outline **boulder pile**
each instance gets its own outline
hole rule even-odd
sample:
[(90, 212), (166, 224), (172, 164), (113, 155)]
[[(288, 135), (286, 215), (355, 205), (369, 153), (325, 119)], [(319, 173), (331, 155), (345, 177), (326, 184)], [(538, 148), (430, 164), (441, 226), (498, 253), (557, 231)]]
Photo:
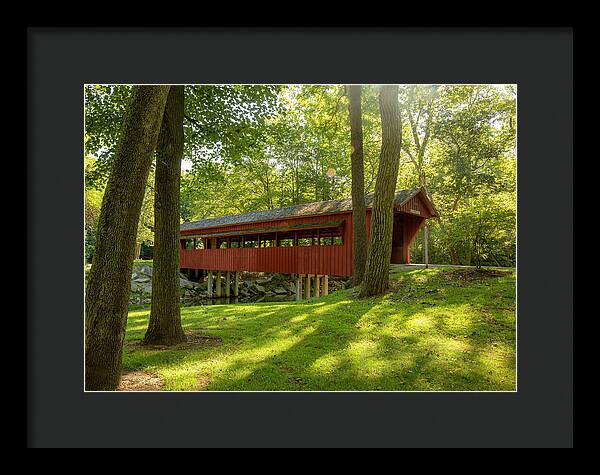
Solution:
[[(267, 299), (272, 300), (289, 300), (296, 292), (296, 284), (294, 279), (287, 275), (281, 274), (241, 273), (239, 284), (239, 299), (244, 300), (253, 300), (258, 301)], [(142, 304), (150, 303), (150, 298), (152, 291), (152, 267), (147, 265), (134, 267), (131, 279), (131, 303)], [(184, 274), (180, 273), (180, 282), (182, 301), (189, 303), (209, 299), (206, 278), (201, 282), (196, 282), (188, 279)], [(329, 292), (344, 288), (349, 278), (329, 278)], [(223, 277), (223, 286), (225, 282)]]

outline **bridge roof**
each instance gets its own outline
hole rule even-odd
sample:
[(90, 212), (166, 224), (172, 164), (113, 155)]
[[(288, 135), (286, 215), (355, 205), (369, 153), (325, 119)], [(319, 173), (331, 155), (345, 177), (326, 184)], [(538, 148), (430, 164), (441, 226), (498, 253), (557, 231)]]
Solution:
[[(185, 231), (209, 228), (222, 227), (257, 222), (265, 222), (288, 218), (297, 218), (316, 215), (320, 215), (352, 211), (352, 197), (340, 200), (333, 200), (314, 202), (295, 205), (274, 209), (220, 217), (208, 218), (196, 221), (183, 223), (180, 227), (181, 231)], [(396, 192), (394, 202), (394, 206), (400, 206), (424, 190), (420, 188), (413, 188)], [(365, 197), (366, 208), (371, 208), (373, 204), (373, 195), (369, 195)]]

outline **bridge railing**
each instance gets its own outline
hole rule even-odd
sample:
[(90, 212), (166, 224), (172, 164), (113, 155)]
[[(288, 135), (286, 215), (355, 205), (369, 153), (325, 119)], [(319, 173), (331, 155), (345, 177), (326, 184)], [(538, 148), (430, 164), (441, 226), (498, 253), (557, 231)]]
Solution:
[(311, 246), (274, 247), (256, 248), (228, 248), (216, 249), (180, 250), (180, 268), (229, 271), (270, 272), (293, 274), (335, 275), (346, 276), (352, 275), (353, 271), (352, 249), (345, 245), (317, 245)]

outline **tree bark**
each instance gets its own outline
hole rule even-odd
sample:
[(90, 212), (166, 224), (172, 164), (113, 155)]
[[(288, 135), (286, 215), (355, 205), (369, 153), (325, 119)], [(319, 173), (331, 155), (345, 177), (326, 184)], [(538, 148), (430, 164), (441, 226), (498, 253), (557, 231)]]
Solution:
[(149, 325), (143, 341), (146, 345), (152, 344), (171, 345), (185, 341), (186, 337), (182, 328), (180, 312), (179, 261), (180, 189), (181, 163), (183, 153), (184, 140), (183, 127), (184, 103), (184, 86), (172, 86), (167, 100), (157, 145), (156, 159), (154, 211), (155, 227), (152, 285), (152, 299)]
[(423, 244), (423, 256), (424, 260), (425, 268), (429, 268), (429, 238), (428, 240), (429, 234), (429, 225), (426, 220), (424, 225)]
[(141, 251), (141, 243), (136, 243), (135, 247), (134, 258), (135, 259), (140, 259)]
[(398, 85), (387, 85), (380, 88), (379, 101), (382, 129), (382, 144), (379, 167), (376, 181), (371, 219), (371, 236), (366, 269), (363, 283), (361, 287), (360, 296), (364, 297), (382, 293), (387, 290), (389, 282), (389, 270), (392, 247), (393, 215), (393, 205), (398, 172), (402, 133), (400, 113), (398, 99)]
[(85, 367), (85, 390), (116, 390), (121, 376), (123, 342), (125, 333), (130, 286), (138, 223), (147, 180), (159, 132), (162, 117), (170, 86), (136, 86), (133, 92), (133, 96), (126, 115), (103, 201), (98, 224), (96, 252), (93, 259), (86, 290)]
[(352, 213), (353, 229), (354, 271), (354, 285), (360, 285), (363, 281), (366, 265), (367, 256), (366, 235), (366, 211), (364, 189), (364, 172), (363, 139), (361, 105), (361, 85), (350, 85), (348, 87), (352, 153), (351, 156), (352, 178), (352, 197), (353, 209)]

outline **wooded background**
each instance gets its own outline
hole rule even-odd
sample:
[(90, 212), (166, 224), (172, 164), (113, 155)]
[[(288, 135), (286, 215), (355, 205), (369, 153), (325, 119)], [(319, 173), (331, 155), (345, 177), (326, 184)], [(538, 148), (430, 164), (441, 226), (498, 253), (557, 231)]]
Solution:
[[(275, 208), (312, 201), (345, 198), (351, 194), (351, 146), (347, 87), (343, 85), (185, 85), (184, 150), (180, 207), (181, 221)], [(402, 146), (396, 190), (420, 186), (426, 188), (441, 216), (429, 223), (429, 263), (515, 266), (516, 216), (516, 87), (511, 85), (400, 85), (398, 98), (402, 121)], [(86, 85), (85, 90), (86, 260), (90, 262), (94, 252), (98, 214), (124, 115), (132, 90), (131, 86)], [(377, 85), (362, 86), (362, 115), (365, 194), (373, 194), (381, 149), (381, 127)], [(153, 231), (154, 165), (149, 174), (138, 230), (138, 257), (152, 257)], [(411, 262), (422, 262), (422, 237), (420, 233), (412, 249)]]

